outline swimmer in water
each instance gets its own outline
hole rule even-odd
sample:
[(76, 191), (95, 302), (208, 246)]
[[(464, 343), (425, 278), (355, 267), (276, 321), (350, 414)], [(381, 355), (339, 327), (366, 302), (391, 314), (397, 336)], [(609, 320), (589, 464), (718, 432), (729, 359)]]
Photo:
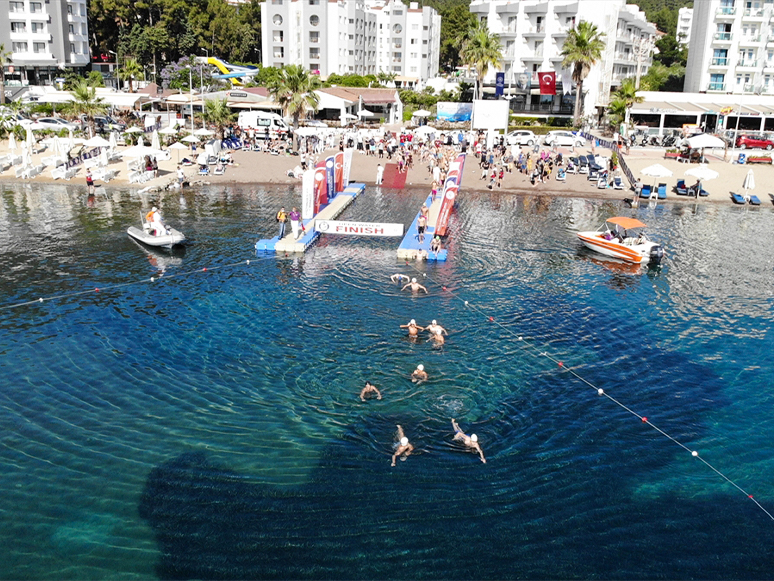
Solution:
[(480, 445), (478, 443), (478, 439), (476, 434), (472, 434), (471, 436), (467, 436), (459, 427), (455, 419), (451, 420), (455, 434), (453, 439), (464, 443), (464, 445), (478, 453), (482, 462), (487, 463)]
[(424, 368), (423, 364), (419, 364), (416, 369), (412, 372), (411, 376), (412, 382), (419, 383), (428, 379), (428, 375)]
[(392, 457), (392, 461), (391, 466), (395, 467), (397, 457), (401, 456), (401, 461), (405, 461), (414, 449), (413, 445), (409, 441), (405, 435), (401, 425), (397, 425), (397, 434), (396, 438), (398, 442), (397, 448)]
[(401, 283), (405, 281), (408, 282), (410, 281), (410, 277), (406, 275), (396, 273), (396, 274), (391, 275), (391, 281), (395, 283)]
[(425, 330), (424, 328), (417, 325), (413, 318), (407, 325), (401, 325), (400, 328), (408, 328), (408, 333), (410, 337), (417, 337), (419, 332)]
[(366, 380), (365, 385), (360, 394), (360, 399), (364, 402), (366, 401), (365, 397), (371, 392), (375, 393), (378, 400), (382, 400), (382, 396), (379, 390), (372, 384)]
[(427, 288), (417, 282), (416, 278), (412, 278), (410, 282), (403, 286), (401, 290), (405, 290), (405, 289), (410, 287), (413, 292), (418, 292), (421, 288), (427, 295)]
[(432, 320), (431, 324), (426, 327), (426, 331), (427, 330), (432, 334), (439, 332), (448, 335), (447, 330), (438, 324), (436, 320)]
[(430, 339), (434, 341), (436, 345), (442, 345), (446, 342), (445, 341), (440, 329), (436, 329), (434, 333), (432, 333)]

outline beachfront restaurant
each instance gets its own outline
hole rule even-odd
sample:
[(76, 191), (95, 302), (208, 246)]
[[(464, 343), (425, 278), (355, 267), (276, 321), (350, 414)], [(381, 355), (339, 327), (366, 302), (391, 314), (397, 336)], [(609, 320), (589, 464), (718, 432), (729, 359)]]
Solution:
[(643, 102), (634, 104), (630, 111), (630, 119), (633, 125), (639, 127), (648, 127), (648, 134), (659, 136), (681, 130), (684, 125), (696, 125), (708, 133), (721, 133), (738, 130), (750, 134), (774, 132), (774, 96), (767, 96), (751, 94), (736, 95), (732, 94), (681, 93), (655, 92), (644, 91), (637, 93), (644, 98)]

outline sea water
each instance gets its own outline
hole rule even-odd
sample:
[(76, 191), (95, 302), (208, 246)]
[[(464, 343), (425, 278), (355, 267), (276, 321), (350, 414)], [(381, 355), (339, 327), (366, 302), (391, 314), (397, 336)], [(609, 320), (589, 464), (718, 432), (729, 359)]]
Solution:
[[(774, 521), (745, 494), (774, 510), (772, 391), (772, 269), (774, 216), (770, 208), (740, 208), (704, 203), (667, 203), (632, 211), (619, 202), (464, 191), (452, 219), (448, 263), (406, 263), (396, 258), (397, 239), (324, 236), (306, 255), (255, 255), (254, 241), (274, 235), (276, 209), (300, 203), (296, 187), (220, 187), (142, 195), (109, 187), (89, 198), (81, 188), (3, 187), (0, 208), (0, 353), (3, 383), (0, 393), (0, 579), (359, 578), (770, 578)], [(575, 234), (616, 215), (637, 216), (667, 249), (662, 266), (642, 269), (610, 261), (582, 248)], [(367, 189), (341, 218), (409, 224), (427, 192)], [(169, 252), (141, 247), (125, 234), (153, 204), (190, 240), (183, 250)], [(436, 318), (450, 333), (444, 346), (409, 339), (399, 326), (414, 318), (421, 326)], [(479, 438), (487, 464), (452, 441), (451, 418)], [(416, 447), (412, 455), (390, 467), (397, 423)], [(429, 291), (414, 295), (388, 279), (397, 272), (416, 277)], [(380, 388), (384, 399), (361, 403), (358, 394), (367, 379)], [(430, 380), (417, 386), (408, 377), (421, 362)], [(600, 388), (631, 410), (597, 394)]]

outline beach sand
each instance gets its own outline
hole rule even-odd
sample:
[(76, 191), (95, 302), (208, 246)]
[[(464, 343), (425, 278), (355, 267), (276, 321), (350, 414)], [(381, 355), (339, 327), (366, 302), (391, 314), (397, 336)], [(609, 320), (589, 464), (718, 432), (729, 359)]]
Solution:
[[(286, 174), (299, 163), (299, 157), (248, 151), (232, 151), (235, 164), (227, 167), (224, 175), (198, 176), (198, 166), (183, 167), (191, 186), (214, 184), (292, 184), (301, 182)], [(759, 197), (763, 205), (773, 203), (768, 191), (774, 192), (774, 167), (767, 165), (746, 166), (723, 161), (721, 152), (720, 157), (707, 153), (709, 167), (721, 175), (716, 179), (703, 182), (703, 186), (711, 195), (700, 199), (700, 203), (732, 203), (728, 192), (743, 193), (742, 185), (748, 171), (753, 168), (757, 189), (750, 191)], [(668, 200), (695, 203), (694, 197), (677, 196), (673, 189), (678, 179), (684, 179), (689, 186), (695, 183), (695, 178), (684, 176), (685, 171), (698, 166), (663, 158), (663, 150), (655, 148), (634, 148), (624, 157), (635, 178), (641, 177), (644, 184), (668, 183)], [(588, 181), (585, 175), (568, 174), (566, 183), (555, 181), (555, 171), (549, 183), (538, 184), (533, 188), (525, 175), (514, 172), (505, 176), (499, 192), (526, 193), (534, 194), (538, 192), (548, 195), (618, 199), (634, 197), (634, 192), (627, 186), (625, 190), (598, 189), (595, 182)], [(178, 158), (193, 157), (189, 150), (172, 151), (170, 160), (159, 162), (159, 177), (142, 184), (129, 184), (126, 161), (113, 161), (107, 169), (118, 170), (117, 178), (106, 184), (96, 181), (97, 188), (128, 187), (138, 190), (164, 188), (174, 181)], [(375, 185), (377, 163), (387, 164), (387, 158), (380, 159), (355, 151), (350, 180)], [(69, 181), (51, 179), (51, 168), (47, 168), (42, 174), (29, 180), (16, 179), (13, 167), (0, 175), (0, 182), (27, 182), (75, 185), (86, 187), (85, 180), (86, 171), (81, 167), (76, 176)], [(476, 157), (470, 154), (467, 161), (461, 190), (487, 190), (488, 180), (480, 179), (481, 174)], [(427, 167), (416, 165), (407, 172), (406, 188), (430, 188), (432, 179)], [(640, 176), (640, 170), (657, 162), (673, 172), (672, 177), (657, 179)], [(33, 165), (39, 164), (50, 152), (44, 151), (33, 155)], [(0, 144), (0, 157), (9, 153), (7, 141)], [(596, 148), (597, 155), (610, 156), (610, 150)], [(591, 148), (576, 150), (575, 154), (591, 154)], [(317, 159), (334, 154), (336, 150), (328, 150)], [(559, 148), (564, 155), (571, 154), (568, 148)], [(729, 160), (737, 157), (729, 153)]]

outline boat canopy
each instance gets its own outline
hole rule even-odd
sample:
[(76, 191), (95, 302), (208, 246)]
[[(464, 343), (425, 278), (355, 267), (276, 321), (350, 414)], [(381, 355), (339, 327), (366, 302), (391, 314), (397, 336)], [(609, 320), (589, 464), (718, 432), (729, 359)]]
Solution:
[(647, 226), (637, 219), (625, 217), (613, 217), (606, 220), (606, 222), (614, 224), (619, 226), (627, 230), (637, 228), (642, 228)]

